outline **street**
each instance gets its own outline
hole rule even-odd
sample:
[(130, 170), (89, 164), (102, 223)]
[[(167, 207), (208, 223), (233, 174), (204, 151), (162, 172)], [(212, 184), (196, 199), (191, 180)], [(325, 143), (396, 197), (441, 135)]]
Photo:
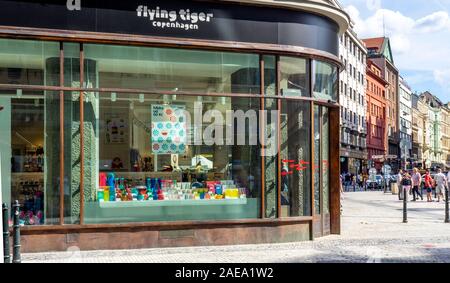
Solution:
[(420, 201), (408, 203), (408, 224), (402, 224), (402, 203), (397, 196), (380, 192), (352, 192), (345, 194), (343, 202), (342, 235), (325, 237), (309, 242), (278, 244), (234, 246), (174, 248), (139, 250), (115, 251), (99, 251), (81, 252), (75, 247), (68, 252), (58, 253), (30, 254), (23, 255), (23, 262), (74, 262), (97, 263), (121, 262), (130, 263), (138, 262), (155, 263), (202, 263), (206, 262), (219, 263), (272, 263), (359, 262), (381, 263), (400, 262), (450, 262), (450, 224), (444, 224), (444, 202), (429, 203)]

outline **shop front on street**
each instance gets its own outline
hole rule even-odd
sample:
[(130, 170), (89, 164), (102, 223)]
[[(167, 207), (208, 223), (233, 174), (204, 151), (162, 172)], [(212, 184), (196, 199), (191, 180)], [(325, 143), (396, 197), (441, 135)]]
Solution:
[(338, 57), (338, 35), (348, 27), (348, 17), (342, 11), (322, 1), (312, 4), (272, 1), (246, 1), (240, 4), (233, 1), (126, 1), (106, 3), (102, 1), (0, 1), (0, 107), (1, 180), (3, 201), (9, 204), (18, 199), (21, 206), (22, 242), (23, 252), (63, 250), (75, 245), (83, 250), (242, 244), (299, 241), (340, 233), (340, 188), (338, 76), (340, 68)]

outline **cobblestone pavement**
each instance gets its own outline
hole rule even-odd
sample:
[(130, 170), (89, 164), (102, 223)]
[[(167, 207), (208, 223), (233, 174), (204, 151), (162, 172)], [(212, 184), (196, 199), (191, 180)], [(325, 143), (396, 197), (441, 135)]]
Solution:
[(80, 252), (76, 248), (62, 253), (28, 254), (23, 255), (24, 262), (102, 262), (197, 263), (211, 262), (216, 263), (245, 263), (249, 262), (264, 263), (330, 262), (445, 262), (450, 263), (450, 224), (444, 224), (444, 203), (409, 202), (409, 223), (402, 224), (402, 203), (395, 195), (378, 192), (345, 193), (343, 202), (342, 235), (325, 237), (311, 242), (304, 242), (281, 244), (231, 246), (174, 248), (116, 251), (100, 251)]

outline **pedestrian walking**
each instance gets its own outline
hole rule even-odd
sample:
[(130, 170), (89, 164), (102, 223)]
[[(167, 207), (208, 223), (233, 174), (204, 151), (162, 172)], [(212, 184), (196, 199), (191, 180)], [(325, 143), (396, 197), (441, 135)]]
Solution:
[(413, 201), (417, 201), (417, 197), (415, 196), (420, 196), (420, 197), (423, 202), (423, 196), (420, 190), (419, 189), (421, 186), (422, 181), (422, 177), (419, 172), (418, 168), (414, 168), (413, 171), (412, 179), (412, 183), (413, 189), (412, 188), (413, 197)]
[(403, 172), (404, 171), (400, 170), (399, 171), (397, 175), (397, 181), (398, 187), (399, 193), (398, 191), (399, 200), (403, 200), (403, 190), (402, 186)]
[(445, 188), (447, 187), (447, 177), (442, 173), (442, 169), (438, 169), (437, 173), (434, 178), (435, 184), (436, 182), (436, 193), (438, 201), (439, 203), (441, 198), (441, 196), (443, 200), (445, 200), (444, 197)]
[(367, 183), (369, 176), (368, 177), (367, 173), (364, 173), (363, 178), (363, 185), (364, 191), (367, 191)]
[(411, 177), (407, 172), (403, 177), (401, 182), (402, 188), (403, 192), (404, 190), (404, 196), (407, 202), (408, 200), (408, 196), (412, 186), (412, 182)]
[(349, 191), (349, 188), (348, 188), (350, 185), (351, 184), (350, 175), (349, 173), (345, 173), (344, 176), (345, 176), (344, 179), (345, 177), (344, 181), (345, 191)]
[(427, 202), (431, 202), (433, 201), (432, 199), (433, 183), (433, 179), (430, 174), (429, 170), (427, 170), (425, 175), (424, 180), (425, 188), (427, 192)]

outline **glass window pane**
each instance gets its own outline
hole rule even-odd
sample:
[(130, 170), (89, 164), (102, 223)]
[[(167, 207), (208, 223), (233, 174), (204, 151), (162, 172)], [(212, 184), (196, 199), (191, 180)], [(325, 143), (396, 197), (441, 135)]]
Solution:
[(313, 97), (315, 98), (327, 100), (337, 101), (338, 68), (331, 64), (323, 62), (317, 61), (313, 61)]
[[(278, 151), (278, 100), (272, 99), (265, 99), (264, 103), (265, 109), (265, 115), (266, 119), (264, 124), (266, 125), (263, 131), (265, 143), (264, 143), (265, 177), (265, 218), (273, 218), (277, 217), (278, 201)], [(265, 95), (276, 95), (276, 61), (275, 56), (264, 56), (265, 76)]]
[(234, 219), (257, 218), (261, 217), (261, 153), (258, 138), (258, 120), (260, 105), (259, 99), (220, 97), (212, 96), (208, 97), (177, 95), (152, 95), (95, 93), (87, 94), (88, 100), (85, 105), (85, 128), (84, 132), (86, 168), (98, 168), (98, 171), (85, 172), (85, 223), (116, 223), (162, 221)]
[(320, 140), (320, 119), (319, 106), (315, 105), (314, 108), (314, 200), (315, 214), (319, 215), (321, 212), (320, 206), (321, 198), (320, 189), (321, 191), (320, 181), (321, 183), (320, 168), (321, 164), (320, 163), (320, 149), (321, 145)]
[(322, 106), (322, 125), (321, 146), (322, 158), (323, 174), (322, 178), (323, 186), (323, 214), (330, 214), (329, 201), (330, 192), (329, 189), (329, 172), (330, 168), (329, 143), (329, 112), (328, 108)]
[[(125, 46), (100, 45), (84, 44), (85, 57), (97, 65), (98, 83), (100, 88), (118, 88), (181, 92), (206, 93), (235, 93), (260, 94), (259, 55), (224, 52), (201, 51), (165, 48), (156, 48)], [(92, 83), (89, 87), (96, 87)]]
[(50, 82), (46, 83), (45, 78), (45, 71), (46, 61), (59, 57), (59, 42), (51, 42), (24, 40), (0, 39), (0, 84), (40, 85), (54, 85)]
[[(0, 94), (0, 105), (4, 108), (0, 112), (0, 148), (2, 191), (2, 199), (12, 207), (12, 203), (17, 199), (20, 204), (20, 223), (27, 226), (42, 225), (47, 225), (59, 223), (59, 170), (54, 171), (47, 165), (54, 161), (54, 157), (59, 155), (59, 141), (51, 141), (48, 137), (59, 136), (59, 119), (54, 119), (59, 116), (59, 93), (14, 90), (10, 91), (3, 90)], [(56, 160), (55, 165), (59, 165)]]
[(281, 201), (282, 208), (281, 217), (311, 216), (311, 133), (311, 108), (309, 103), (283, 100), (282, 105), (281, 125), (280, 129), (281, 133), (281, 156), (282, 160)]
[(280, 84), (281, 94), (284, 96), (292, 96), (299, 97), (297, 96), (310, 97), (309, 88), (309, 60), (299, 58), (287, 57), (280, 57)]

